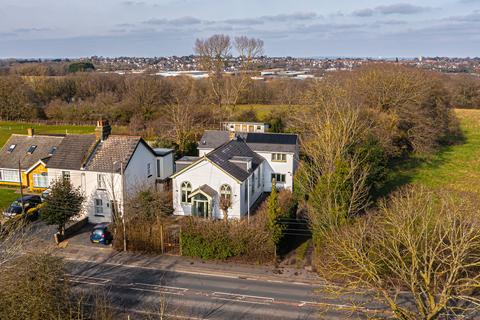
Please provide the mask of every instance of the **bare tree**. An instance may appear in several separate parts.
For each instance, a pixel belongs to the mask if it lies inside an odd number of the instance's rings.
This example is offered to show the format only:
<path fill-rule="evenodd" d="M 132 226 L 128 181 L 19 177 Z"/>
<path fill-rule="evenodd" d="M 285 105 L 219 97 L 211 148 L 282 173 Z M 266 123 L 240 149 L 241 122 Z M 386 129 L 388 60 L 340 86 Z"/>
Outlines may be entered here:
<path fill-rule="evenodd" d="M 206 39 L 196 39 L 194 50 L 199 57 L 202 68 L 209 72 L 209 80 L 215 97 L 216 103 L 221 108 L 223 100 L 224 83 L 223 74 L 227 65 L 227 60 L 231 54 L 231 41 L 229 36 L 220 34 L 216 34 Z"/>
<path fill-rule="evenodd" d="M 302 164 L 296 178 L 297 187 L 301 193 L 307 195 L 308 216 L 316 243 L 328 231 L 345 223 L 350 217 L 364 209 L 367 204 L 369 189 L 367 181 L 370 170 L 367 155 L 356 152 L 355 148 L 365 137 L 368 132 L 369 124 L 362 119 L 358 108 L 349 104 L 342 89 L 331 85 L 325 93 L 313 93 L 310 109 L 297 119 L 299 128 L 302 134 L 302 146 L 307 158 Z"/>
<path fill-rule="evenodd" d="M 226 87 L 230 89 L 229 100 L 229 104 L 235 107 L 241 94 L 247 87 L 251 80 L 255 65 L 255 59 L 264 54 L 264 44 L 263 40 L 254 38 L 249 38 L 245 36 L 241 36 L 236 38 L 235 36 L 234 45 L 241 63 L 239 72 L 229 83 L 230 85 Z"/>
<path fill-rule="evenodd" d="M 389 203 L 383 203 L 376 215 L 369 215 L 346 227 L 333 231 L 326 240 L 322 258 L 319 263 L 321 273 L 330 279 L 341 279 L 345 281 L 344 286 L 373 290 L 390 308 L 396 318 L 406 320 L 455 318 L 460 315 L 469 317 L 474 313 L 480 311 L 480 300 L 477 292 L 480 282 L 480 210 L 478 197 L 449 191 L 430 191 L 420 187 L 400 191 L 392 197 Z"/>

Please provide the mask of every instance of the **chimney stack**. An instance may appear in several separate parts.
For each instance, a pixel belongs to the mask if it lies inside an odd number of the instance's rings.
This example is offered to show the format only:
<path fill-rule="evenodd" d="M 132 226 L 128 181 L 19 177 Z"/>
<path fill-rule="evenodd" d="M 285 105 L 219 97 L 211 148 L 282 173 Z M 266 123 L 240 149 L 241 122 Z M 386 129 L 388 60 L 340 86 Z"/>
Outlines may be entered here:
<path fill-rule="evenodd" d="M 97 140 L 103 141 L 107 139 L 111 132 L 111 127 L 108 120 L 98 120 L 97 122 L 97 126 L 95 130 L 95 133 Z"/>
<path fill-rule="evenodd" d="M 33 137 L 34 135 L 34 129 L 32 128 L 28 128 L 27 131 L 27 133 L 29 137 Z"/>

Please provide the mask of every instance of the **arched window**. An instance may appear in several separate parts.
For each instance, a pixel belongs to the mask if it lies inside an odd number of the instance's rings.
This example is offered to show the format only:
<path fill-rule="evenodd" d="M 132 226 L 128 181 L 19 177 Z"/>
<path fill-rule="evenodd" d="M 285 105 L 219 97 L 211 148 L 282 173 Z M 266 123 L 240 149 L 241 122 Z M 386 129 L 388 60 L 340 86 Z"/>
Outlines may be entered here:
<path fill-rule="evenodd" d="M 230 186 L 226 184 L 225 184 L 221 186 L 220 191 L 220 196 L 221 198 L 226 200 L 230 202 L 231 202 L 232 191 Z"/>
<path fill-rule="evenodd" d="M 185 182 L 182 183 L 181 188 L 181 202 L 184 203 L 189 203 L 189 199 L 188 198 L 192 191 L 192 188 L 190 183 L 185 181 Z"/>

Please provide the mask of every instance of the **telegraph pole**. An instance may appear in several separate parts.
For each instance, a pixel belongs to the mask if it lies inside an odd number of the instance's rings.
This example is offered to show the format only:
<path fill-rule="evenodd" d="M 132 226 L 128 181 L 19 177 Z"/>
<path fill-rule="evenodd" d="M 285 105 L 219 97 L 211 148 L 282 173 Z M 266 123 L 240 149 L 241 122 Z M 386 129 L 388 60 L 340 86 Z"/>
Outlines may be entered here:
<path fill-rule="evenodd" d="M 19 159 L 18 163 L 19 179 L 19 185 L 21 198 L 21 202 L 22 214 L 23 216 L 25 213 L 25 211 L 23 197 L 22 179 L 21 166 L 21 162 Z"/>
<path fill-rule="evenodd" d="M 120 170 L 122 186 L 122 215 L 123 235 L 123 249 L 125 253 L 127 250 L 126 230 L 125 217 L 125 191 L 125 187 L 124 173 L 123 162 L 124 161 L 120 162 Z"/>

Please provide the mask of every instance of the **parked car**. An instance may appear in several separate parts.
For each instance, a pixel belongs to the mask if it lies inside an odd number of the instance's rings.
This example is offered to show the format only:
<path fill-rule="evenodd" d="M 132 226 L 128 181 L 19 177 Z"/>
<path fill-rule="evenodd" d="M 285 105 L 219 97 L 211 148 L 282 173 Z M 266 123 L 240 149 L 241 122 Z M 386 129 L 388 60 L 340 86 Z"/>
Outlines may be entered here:
<path fill-rule="evenodd" d="M 46 199 L 46 197 L 48 197 L 50 195 L 51 191 L 51 189 L 46 189 L 48 190 L 43 191 L 41 195 L 42 202 L 43 201 L 47 200 Z"/>
<path fill-rule="evenodd" d="M 18 216 L 22 214 L 22 202 L 23 204 L 24 213 L 28 213 L 28 218 L 32 220 L 38 218 L 38 212 L 37 208 L 42 202 L 41 197 L 37 195 L 28 195 L 21 198 L 16 199 L 4 212 L 4 216 L 7 218 L 13 218 Z"/>
<path fill-rule="evenodd" d="M 108 245 L 112 243 L 113 237 L 112 233 L 108 230 L 108 225 L 106 224 L 97 224 L 99 225 L 95 225 L 90 235 L 90 240 L 92 243 L 96 243 Z"/>

